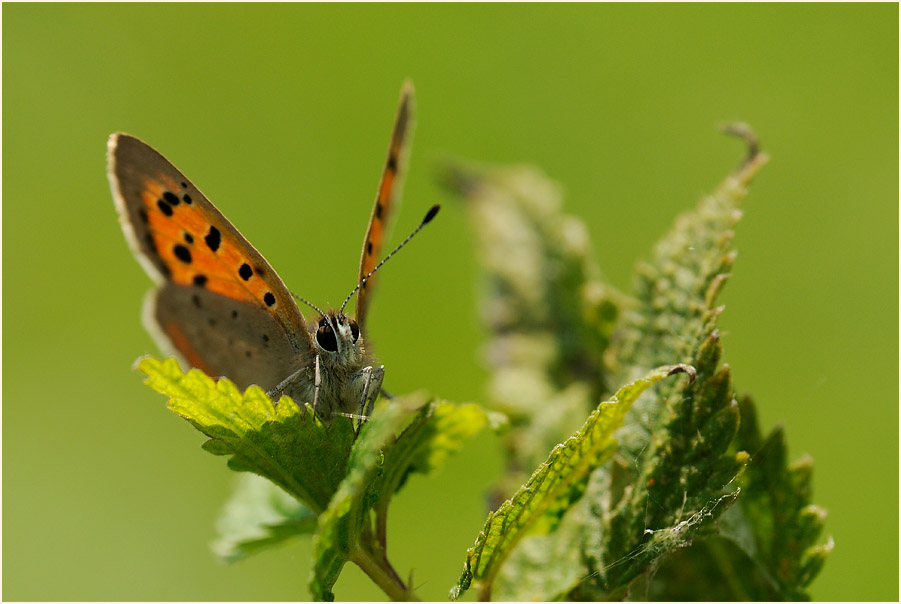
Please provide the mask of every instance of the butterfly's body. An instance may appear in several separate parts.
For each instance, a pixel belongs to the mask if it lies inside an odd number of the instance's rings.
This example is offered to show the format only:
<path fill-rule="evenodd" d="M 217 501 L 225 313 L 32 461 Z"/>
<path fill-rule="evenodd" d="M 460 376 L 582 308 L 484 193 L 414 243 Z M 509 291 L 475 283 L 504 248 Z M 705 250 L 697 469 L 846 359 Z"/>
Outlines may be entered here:
<path fill-rule="evenodd" d="M 313 358 L 300 360 L 299 369 L 268 391 L 274 399 L 284 394 L 295 400 L 311 401 L 317 409 L 329 410 L 333 413 L 345 413 L 362 412 L 369 407 L 380 391 L 384 373 L 384 366 L 372 367 L 373 358 L 365 346 L 363 336 L 356 322 L 337 310 L 327 311 L 310 332 L 311 342 L 315 349 Z"/>
<path fill-rule="evenodd" d="M 139 261 L 159 286 L 149 294 L 145 304 L 145 324 L 163 349 L 175 353 L 212 376 L 226 376 L 242 389 L 256 383 L 276 398 L 284 393 L 299 403 L 311 403 L 322 417 L 366 412 L 380 392 L 385 366 L 376 365 L 365 337 L 364 323 L 372 282 L 388 219 L 396 205 L 398 186 L 405 164 L 405 152 L 412 121 L 412 89 L 408 83 L 404 88 L 381 183 L 364 242 L 354 318 L 350 318 L 340 309 L 322 313 L 309 327 L 292 294 L 265 259 L 180 171 L 147 144 L 126 134 L 113 134 L 109 144 L 109 171 L 111 186 L 123 229 Z M 433 217 L 438 207 L 429 212 L 423 225 Z"/>

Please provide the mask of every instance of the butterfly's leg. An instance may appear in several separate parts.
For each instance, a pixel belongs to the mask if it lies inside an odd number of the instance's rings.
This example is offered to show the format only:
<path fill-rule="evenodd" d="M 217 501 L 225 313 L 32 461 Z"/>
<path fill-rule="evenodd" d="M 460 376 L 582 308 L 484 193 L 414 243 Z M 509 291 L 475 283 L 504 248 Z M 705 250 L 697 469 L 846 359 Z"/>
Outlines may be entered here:
<path fill-rule="evenodd" d="M 362 426 L 364 417 L 363 414 L 365 409 L 366 403 L 370 396 L 370 392 L 372 381 L 372 366 L 367 366 L 354 375 L 352 379 L 354 381 L 363 380 L 363 386 L 361 390 L 359 410 L 357 418 L 358 422 L 356 428 L 357 433 Z"/>
<path fill-rule="evenodd" d="M 313 406 L 314 414 L 318 408 L 318 398 L 321 387 L 321 383 L 320 360 L 318 354 L 315 357 L 314 372 L 314 383 Z"/>
<path fill-rule="evenodd" d="M 371 412 L 374 402 L 380 391 L 384 375 L 384 365 L 374 368 L 370 366 L 365 367 L 352 377 L 353 381 L 363 380 L 363 387 L 361 388 L 359 412 L 359 422 L 357 429 L 361 427 L 363 422 Z"/>
<path fill-rule="evenodd" d="M 295 382 L 300 375 L 306 370 L 304 369 L 299 369 L 290 375 L 273 388 L 267 392 L 267 396 L 275 402 L 278 402 L 278 400 L 284 393 L 287 390 L 288 386 Z"/>
<path fill-rule="evenodd" d="M 309 400 L 310 393 L 309 380 L 309 365 L 295 371 L 273 388 L 266 392 L 269 398 L 277 403 L 279 398 L 287 393 L 292 397 L 302 410 L 305 409 L 305 405 L 312 402 L 314 411 L 317 409 L 318 397 L 321 385 L 320 362 L 318 355 L 314 356 L 314 376 L 313 401 Z"/>
<path fill-rule="evenodd" d="M 360 409 L 361 423 L 363 418 L 367 418 L 371 413 L 375 400 L 380 392 L 385 370 L 383 365 L 375 368 L 369 367 L 365 368 L 366 374 L 366 384 L 360 402 Z"/>

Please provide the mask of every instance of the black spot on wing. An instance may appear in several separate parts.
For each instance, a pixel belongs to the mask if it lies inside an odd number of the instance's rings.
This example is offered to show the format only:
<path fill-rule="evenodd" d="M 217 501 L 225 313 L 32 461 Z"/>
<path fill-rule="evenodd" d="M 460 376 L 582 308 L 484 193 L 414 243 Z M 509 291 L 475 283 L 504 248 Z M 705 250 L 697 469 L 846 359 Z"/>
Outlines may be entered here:
<path fill-rule="evenodd" d="M 176 244 L 173 249 L 175 256 L 181 261 L 186 264 L 190 264 L 192 262 L 192 258 L 190 250 L 185 246 L 180 244 Z"/>
<path fill-rule="evenodd" d="M 205 242 L 211 251 L 215 252 L 219 249 L 221 242 L 221 234 L 219 230 L 214 226 L 210 226 L 209 232 L 204 238 Z"/>

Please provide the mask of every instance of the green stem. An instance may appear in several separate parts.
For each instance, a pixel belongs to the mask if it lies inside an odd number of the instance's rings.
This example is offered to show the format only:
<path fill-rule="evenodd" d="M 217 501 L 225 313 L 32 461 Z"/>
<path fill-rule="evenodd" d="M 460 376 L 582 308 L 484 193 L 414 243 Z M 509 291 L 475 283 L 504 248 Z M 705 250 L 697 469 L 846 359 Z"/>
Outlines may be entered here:
<path fill-rule="evenodd" d="M 376 534 L 377 544 L 383 553 L 387 551 L 387 503 L 382 504 L 383 501 L 387 502 L 387 499 L 382 499 L 377 503 L 375 508 L 376 526 Z"/>
<path fill-rule="evenodd" d="M 350 560 L 359 566 L 367 576 L 394 601 L 421 601 L 414 592 L 399 579 L 391 567 L 385 562 L 375 559 L 370 552 L 363 549 L 357 549 L 351 553 Z"/>

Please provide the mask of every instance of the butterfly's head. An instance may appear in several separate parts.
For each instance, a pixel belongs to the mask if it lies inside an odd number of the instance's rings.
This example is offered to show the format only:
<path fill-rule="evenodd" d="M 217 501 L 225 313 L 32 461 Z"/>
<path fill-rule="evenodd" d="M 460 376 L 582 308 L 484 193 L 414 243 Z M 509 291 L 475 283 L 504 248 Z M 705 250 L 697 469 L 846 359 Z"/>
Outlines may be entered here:
<path fill-rule="evenodd" d="M 363 353 L 361 332 L 359 326 L 355 320 L 347 317 L 342 311 L 333 310 L 322 315 L 318 321 L 314 335 L 315 344 L 321 356 L 327 359 L 333 359 L 337 362 L 357 361 L 361 358 Z"/>

